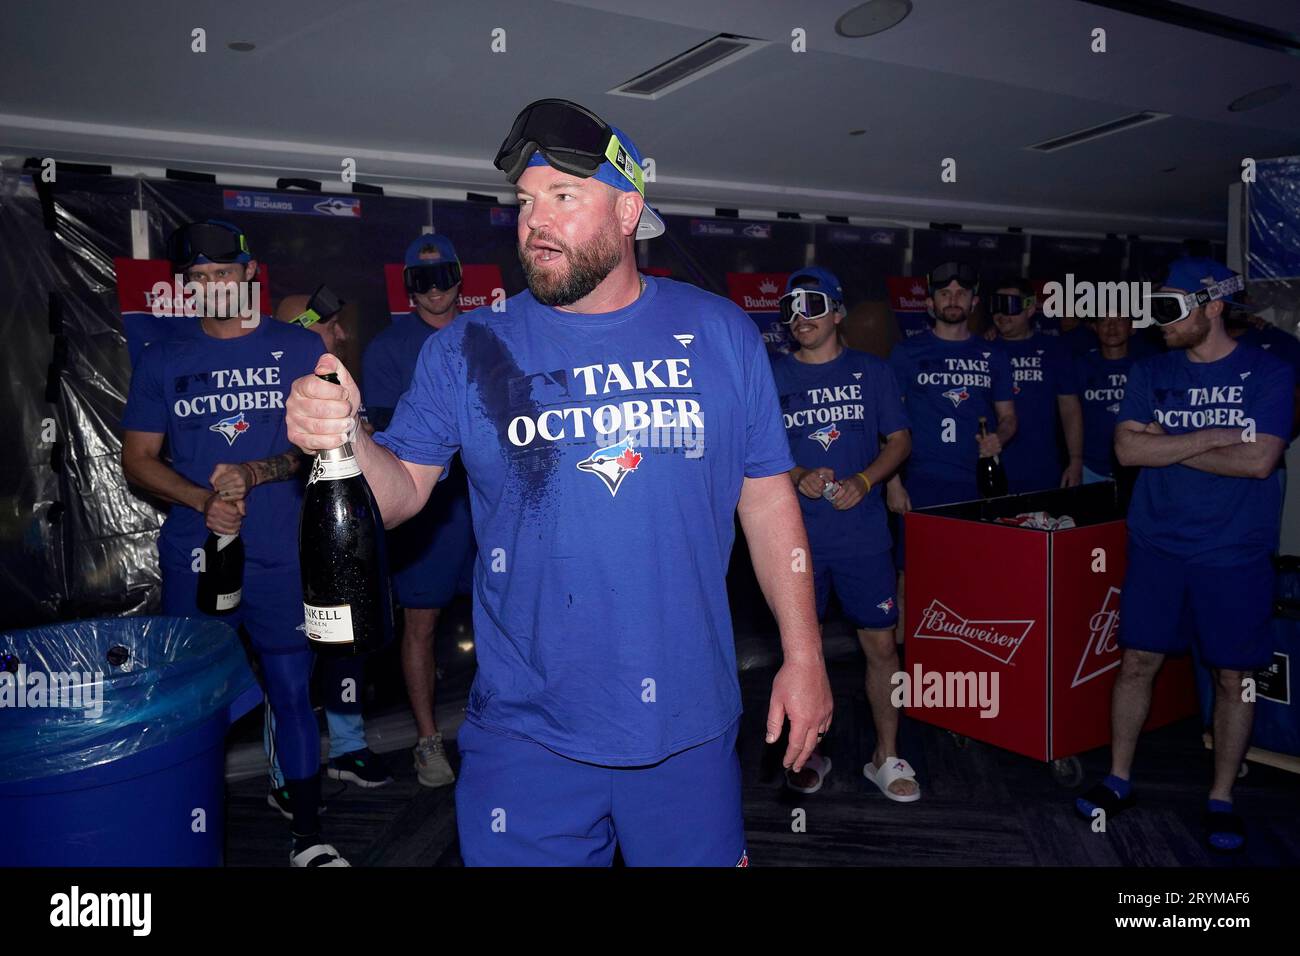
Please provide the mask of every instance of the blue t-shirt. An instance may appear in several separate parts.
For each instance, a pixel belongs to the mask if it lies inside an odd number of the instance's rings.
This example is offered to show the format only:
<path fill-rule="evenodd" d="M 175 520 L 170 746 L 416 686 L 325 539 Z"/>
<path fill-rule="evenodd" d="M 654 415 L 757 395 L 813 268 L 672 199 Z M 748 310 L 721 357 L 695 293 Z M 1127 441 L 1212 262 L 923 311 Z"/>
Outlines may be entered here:
<path fill-rule="evenodd" d="M 902 392 L 912 430 L 912 452 L 907 464 L 907 475 L 951 482 L 969 481 L 973 487 L 976 475 L 978 418 L 985 417 L 990 435 L 997 429 L 997 417 L 993 402 L 1013 400 L 1011 367 L 1003 343 L 972 336 L 956 343 L 941 339 L 932 331 L 900 342 L 891 353 L 889 361 Z"/>
<path fill-rule="evenodd" d="M 293 450 L 286 433 L 284 403 L 294 379 L 312 373 L 324 349 L 321 337 L 307 330 L 263 317 L 254 331 L 234 339 L 218 339 L 205 334 L 198 318 L 183 319 L 172 336 L 147 346 L 134 369 L 122 422 L 123 430 L 165 434 L 173 470 L 204 489 L 216 464 L 261 460 Z M 297 537 L 303 483 L 296 477 L 255 486 L 246 497 L 246 513 L 241 529 L 247 563 L 255 568 L 281 569 L 298 567 Z M 209 533 L 201 512 L 176 503 L 171 508 L 159 537 L 160 564 L 169 569 L 190 569 L 193 549 L 202 546 Z"/>
<path fill-rule="evenodd" d="M 782 475 L 793 467 L 762 336 L 752 320 L 729 301 L 684 283 L 645 275 L 646 288 L 634 303 L 613 313 L 582 315 L 542 306 L 526 291 L 508 299 L 504 313 L 481 308 L 465 314 L 424 344 L 411 387 L 399 402 L 391 426 L 375 438 L 408 462 L 444 466 L 458 449 L 468 476 L 476 541 L 474 621 L 478 667 L 466 714 L 490 730 L 535 741 L 563 755 L 606 765 L 648 764 L 724 733 L 741 709 L 725 576 L 734 537 L 735 511 L 744 479 Z"/>
<path fill-rule="evenodd" d="M 1078 394 L 1071 352 L 1058 336 L 1031 333 L 1026 339 L 1012 341 L 1000 340 L 1011 362 L 1014 383 L 1012 389 L 1017 421 L 1017 432 L 1000 457 L 1007 474 L 1009 487 L 1013 493 L 1059 487 L 1062 470 L 1061 451 L 1058 439 L 1058 396 Z"/>
<path fill-rule="evenodd" d="M 1259 329 L 1250 325 L 1236 341 L 1255 346 L 1281 359 L 1291 367 L 1298 380 L 1300 380 L 1300 339 L 1271 324 Z"/>
<path fill-rule="evenodd" d="M 1096 332 L 1086 321 L 1080 320 L 1074 328 L 1068 331 L 1060 330 L 1059 319 L 1055 319 L 1056 327 L 1058 331 L 1057 336 L 1061 342 L 1065 343 L 1072 353 L 1076 355 L 1083 354 L 1097 346 L 1098 342 Z"/>
<path fill-rule="evenodd" d="M 1136 359 L 1130 354 L 1116 359 L 1106 359 L 1097 347 L 1077 359 L 1076 370 L 1083 415 L 1084 465 L 1093 472 L 1109 477 L 1114 475 L 1117 464 L 1114 454 L 1114 431 L 1124 394 L 1129 370 Z"/>
<path fill-rule="evenodd" d="M 362 367 L 362 380 L 365 403 L 372 416 L 381 420 L 377 424 L 386 425 L 399 400 L 411 383 L 420 351 L 428 337 L 438 331 L 421 319 L 418 313 L 412 312 L 395 319 L 372 340 L 365 350 Z"/>
<path fill-rule="evenodd" d="M 1128 515 L 1128 531 L 1143 546 L 1195 563 L 1220 566 L 1255 560 L 1274 551 L 1279 537 L 1281 493 L 1278 481 L 1216 475 L 1179 464 L 1141 468 Z M 1253 420 L 1256 433 L 1272 435 L 1288 441 L 1291 429 L 1294 376 L 1289 365 L 1259 349 L 1239 343 L 1226 357 L 1210 363 L 1192 363 L 1183 349 L 1136 361 L 1130 370 L 1118 419 L 1145 425 L 1157 420 L 1168 434 L 1176 435 L 1211 427 L 1243 429 Z"/>
<path fill-rule="evenodd" d="M 775 362 L 773 372 L 791 452 L 798 467 L 831 469 L 837 481 L 848 479 L 869 466 L 879 455 L 881 438 L 909 427 L 893 372 L 885 361 L 869 354 L 845 348 L 833 361 L 817 364 L 802 363 L 793 354 Z M 882 486 L 873 486 L 869 494 L 857 505 L 846 511 L 836 510 L 829 500 L 797 494 L 814 556 L 840 552 L 873 554 L 889 550 L 891 546 Z"/>

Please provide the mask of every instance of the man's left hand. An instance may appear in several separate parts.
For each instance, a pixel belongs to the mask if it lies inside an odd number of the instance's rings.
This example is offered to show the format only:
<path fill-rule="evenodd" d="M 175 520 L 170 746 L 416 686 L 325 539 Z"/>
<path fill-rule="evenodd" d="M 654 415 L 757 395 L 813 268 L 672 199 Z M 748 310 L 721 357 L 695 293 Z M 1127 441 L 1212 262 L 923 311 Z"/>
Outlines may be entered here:
<path fill-rule="evenodd" d="M 844 511 L 852 508 L 862 501 L 866 493 L 866 483 L 861 474 L 856 474 L 840 481 L 838 490 L 830 499 L 831 503 L 836 510 Z"/>
<path fill-rule="evenodd" d="M 223 462 L 215 467 L 209 479 L 211 487 L 220 494 L 222 501 L 238 501 L 243 499 L 251 488 L 253 483 L 252 469 L 245 463 L 232 464 Z"/>
<path fill-rule="evenodd" d="M 799 772 L 830 725 L 833 712 L 833 699 L 824 662 L 819 659 L 815 662 L 793 661 L 787 660 L 777 674 L 773 684 L 767 721 L 767 743 L 774 743 L 779 737 L 786 717 L 790 720 L 789 744 L 783 759 L 783 767 Z"/>

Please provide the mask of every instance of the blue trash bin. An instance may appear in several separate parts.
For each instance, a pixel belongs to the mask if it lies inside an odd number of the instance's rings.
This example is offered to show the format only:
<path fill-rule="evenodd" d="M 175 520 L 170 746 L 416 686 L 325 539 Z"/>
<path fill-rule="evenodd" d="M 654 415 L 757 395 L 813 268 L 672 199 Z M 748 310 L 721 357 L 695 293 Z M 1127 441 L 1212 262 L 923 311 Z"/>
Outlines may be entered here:
<path fill-rule="evenodd" d="M 235 631 L 220 621 L 202 618 L 138 617 L 81 621 L 0 634 L 0 864 L 23 866 L 220 866 L 224 837 L 224 740 L 230 724 L 258 704 L 262 696 Z"/>

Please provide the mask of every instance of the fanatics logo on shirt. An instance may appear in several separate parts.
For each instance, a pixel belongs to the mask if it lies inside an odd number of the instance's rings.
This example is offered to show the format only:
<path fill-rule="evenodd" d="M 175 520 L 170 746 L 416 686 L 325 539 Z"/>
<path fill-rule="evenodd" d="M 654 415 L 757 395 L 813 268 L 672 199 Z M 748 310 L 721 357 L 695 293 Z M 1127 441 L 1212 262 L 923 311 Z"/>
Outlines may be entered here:
<path fill-rule="evenodd" d="M 830 446 L 841 434 L 834 424 L 820 428 L 812 433 L 807 437 L 816 441 L 822 446 L 823 450 L 828 450 Z"/>
<path fill-rule="evenodd" d="M 233 445 L 236 438 L 248 430 L 250 425 L 245 419 L 244 412 L 228 417 L 209 427 L 210 431 L 216 432 L 225 437 L 229 445 Z"/>
<path fill-rule="evenodd" d="M 637 470 L 644 456 L 635 451 L 631 439 L 627 438 L 616 444 L 599 449 L 587 458 L 576 464 L 579 470 L 590 473 L 601 479 L 614 497 L 627 475 Z"/>

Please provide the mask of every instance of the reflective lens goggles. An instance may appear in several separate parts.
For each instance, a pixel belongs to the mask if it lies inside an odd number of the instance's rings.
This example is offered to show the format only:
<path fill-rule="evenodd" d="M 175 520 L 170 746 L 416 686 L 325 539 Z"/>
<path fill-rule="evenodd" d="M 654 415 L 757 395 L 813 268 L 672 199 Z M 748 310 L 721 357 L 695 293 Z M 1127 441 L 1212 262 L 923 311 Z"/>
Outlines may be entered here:
<path fill-rule="evenodd" d="M 1034 295 L 1012 294 L 1004 294 L 998 293 L 990 296 L 988 308 L 991 314 L 1000 314 L 1008 316 L 1020 314 L 1026 310 L 1032 310 L 1035 303 Z"/>
<path fill-rule="evenodd" d="M 305 328 L 317 323 L 328 323 L 338 315 L 346 303 L 322 283 L 313 293 L 304 312 L 291 320 Z"/>
<path fill-rule="evenodd" d="M 168 240 L 168 257 L 175 268 L 184 269 L 193 264 L 202 256 L 212 262 L 228 263 L 239 261 L 242 256 L 252 257 L 245 236 L 236 227 L 207 222 L 185 224 L 173 232 Z"/>
<path fill-rule="evenodd" d="M 931 291 L 943 288 L 955 279 L 962 288 L 974 291 L 978 285 L 978 274 L 974 267 L 964 263 L 948 262 L 940 265 L 933 269 L 929 276 L 929 286 Z"/>
<path fill-rule="evenodd" d="M 411 294 L 424 294 L 435 288 L 439 291 L 448 291 L 461 281 L 462 273 L 460 263 L 454 260 L 406 267 L 403 274 L 406 291 Z"/>
<path fill-rule="evenodd" d="M 1215 284 L 1189 293 L 1171 292 L 1158 292 L 1150 293 L 1145 297 L 1144 304 L 1146 314 L 1158 325 L 1164 326 L 1183 320 L 1195 309 L 1215 300 L 1219 300 L 1244 289 L 1244 279 L 1239 275 L 1234 275 Z"/>
<path fill-rule="evenodd" d="M 833 303 L 829 295 L 823 292 L 809 289 L 800 288 L 791 291 L 780 298 L 779 305 L 782 322 L 790 326 L 800 317 L 807 319 L 818 319 L 830 313 L 833 309 Z"/>
<path fill-rule="evenodd" d="M 494 160 L 494 165 L 503 171 L 512 184 L 517 182 L 535 151 L 540 150 L 550 165 L 565 172 L 585 178 L 593 176 L 606 159 L 645 197 L 644 173 L 607 123 L 581 105 L 562 99 L 542 99 L 528 105 L 520 112 Z"/>

